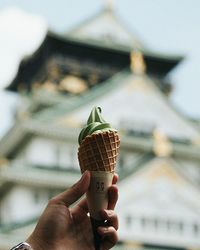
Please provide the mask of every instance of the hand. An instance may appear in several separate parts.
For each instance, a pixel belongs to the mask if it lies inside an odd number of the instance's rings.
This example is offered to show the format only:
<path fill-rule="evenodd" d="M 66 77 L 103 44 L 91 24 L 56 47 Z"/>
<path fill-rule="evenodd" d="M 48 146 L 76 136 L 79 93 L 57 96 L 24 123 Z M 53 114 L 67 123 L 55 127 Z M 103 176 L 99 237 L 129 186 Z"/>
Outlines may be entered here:
<path fill-rule="evenodd" d="M 30 244 L 34 250 L 94 250 L 93 237 L 90 219 L 88 215 L 88 208 L 86 198 L 80 200 L 74 207 L 70 208 L 68 207 L 75 202 L 84 194 L 85 194 L 89 186 L 90 180 L 90 172 L 86 171 L 80 180 L 69 189 L 53 198 L 49 201 L 48 205 L 42 214 L 34 231 L 26 242 Z M 99 227 L 98 231 L 102 238 L 101 250 L 107 250 L 113 247 L 117 243 L 118 239 L 117 231 L 118 227 L 118 220 L 117 215 L 113 212 L 118 198 L 118 190 L 115 185 L 118 179 L 117 175 L 114 175 L 113 180 L 113 185 L 108 189 L 109 202 L 107 210 L 100 211 L 100 216 L 104 219 L 108 221 L 109 227 Z"/>

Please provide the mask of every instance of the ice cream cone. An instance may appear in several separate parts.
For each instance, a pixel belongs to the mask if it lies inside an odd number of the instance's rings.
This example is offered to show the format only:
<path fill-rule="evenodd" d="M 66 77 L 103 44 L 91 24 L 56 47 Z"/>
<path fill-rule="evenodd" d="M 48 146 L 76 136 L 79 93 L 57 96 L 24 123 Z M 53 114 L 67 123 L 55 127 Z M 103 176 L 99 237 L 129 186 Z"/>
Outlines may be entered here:
<path fill-rule="evenodd" d="M 117 155 L 118 155 L 120 142 L 119 137 L 116 131 L 106 131 L 106 132 L 94 134 L 87 136 L 82 142 L 79 148 L 78 153 L 78 157 L 81 170 L 82 173 L 87 170 L 91 171 L 91 178 L 90 187 L 87 193 L 87 198 L 88 204 L 94 236 L 95 246 L 95 250 L 99 249 L 101 239 L 97 232 L 97 228 L 100 226 L 104 226 L 104 221 L 102 221 L 99 215 L 99 211 L 103 209 L 107 209 L 108 205 L 108 188 L 112 185 L 112 181 L 116 165 Z"/>
<path fill-rule="evenodd" d="M 90 186 L 86 194 L 91 221 L 94 237 L 95 249 L 100 250 L 101 238 L 96 231 L 99 226 L 105 226 L 104 223 L 99 214 L 100 210 L 108 208 L 108 188 L 112 185 L 112 181 L 115 170 L 117 158 L 119 151 L 120 141 L 118 133 L 115 129 L 111 128 L 110 124 L 105 122 L 105 121 L 101 116 L 101 108 L 94 108 L 89 116 L 87 124 L 80 133 L 79 138 L 78 161 L 79 159 L 80 168 L 82 173 L 88 170 L 91 172 Z"/>

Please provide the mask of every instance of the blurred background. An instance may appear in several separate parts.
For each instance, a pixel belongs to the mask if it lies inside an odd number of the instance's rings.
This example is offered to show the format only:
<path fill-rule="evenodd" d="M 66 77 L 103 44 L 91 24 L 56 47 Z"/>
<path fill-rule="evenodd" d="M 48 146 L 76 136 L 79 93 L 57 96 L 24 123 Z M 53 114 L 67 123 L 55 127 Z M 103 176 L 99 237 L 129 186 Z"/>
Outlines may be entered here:
<path fill-rule="evenodd" d="M 117 169 L 120 179 L 119 183 L 120 197 L 117 208 L 120 220 L 119 243 L 114 249 L 200 249 L 200 132 L 199 87 L 200 34 L 199 30 L 200 18 L 199 14 L 200 2 L 196 0 L 169 1 L 149 0 L 119 0 L 51 1 L 0 0 L 0 101 L 0 249 L 5 250 L 22 241 L 29 235 L 45 205 L 51 197 L 73 184 L 81 176 L 77 159 L 77 140 L 80 129 L 84 125 L 92 107 L 97 106 L 102 107 L 104 118 L 120 131 L 121 139 L 121 148 Z"/>

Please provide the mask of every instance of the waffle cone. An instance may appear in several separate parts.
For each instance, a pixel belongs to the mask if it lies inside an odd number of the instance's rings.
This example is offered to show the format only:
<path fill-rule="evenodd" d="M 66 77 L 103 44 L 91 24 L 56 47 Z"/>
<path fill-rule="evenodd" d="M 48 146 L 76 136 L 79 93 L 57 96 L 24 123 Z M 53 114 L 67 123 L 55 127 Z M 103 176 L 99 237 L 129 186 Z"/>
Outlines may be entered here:
<path fill-rule="evenodd" d="M 119 152 L 119 149 L 120 141 L 118 133 L 115 131 L 107 131 L 105 132 L 99 133 L 95 133 L 91 135 L 86 136 L 86 138 L 82 141 L 78 150 L 78 157 L 79 163 L 81 170 L 82 173 L 87 170 L 92 171 L 101 171 L 114 172 L 116 164 L 117 157 Z"/>

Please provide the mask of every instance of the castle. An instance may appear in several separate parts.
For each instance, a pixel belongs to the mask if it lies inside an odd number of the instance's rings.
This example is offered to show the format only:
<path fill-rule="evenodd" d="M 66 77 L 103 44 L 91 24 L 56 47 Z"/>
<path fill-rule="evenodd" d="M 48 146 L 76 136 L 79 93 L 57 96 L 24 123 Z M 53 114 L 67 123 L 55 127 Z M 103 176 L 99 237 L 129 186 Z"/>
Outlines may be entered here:
<path fill-rule="evenodd" d="M 111 122 L 112 126 L 117 128 L 121 137 L 121 149 L 117 169 L 120 179 L 119 183 L 120 197 L 116 210 L 119 216 L 120 224 L 119 234 L 120 240 L 119 245 L 114 249 L 200 249 L 200 143 L 200 131 L 189 119 L 178 112 L 170 102 L 169 97 L 172 87 L 166 76 L 184 57 L 175 55 L 169 56 L 158 54 L 147 49 L 135 35 L 129 31 L 116 14 L 112 6 L 107 6 L 96 14 L 65 34 L 57 34 L 49 31 L 39 49 L 30 57 L 26 58 L 21 62 L 17 75 L 7 88 L 10 91 L 18 92 L 22 100 L 16 111 L 16 119 L 14 124 L 0 142 L 0 249 L 5 250 L 26 238 L 33 229 L 38 218 L 49 199 L 56 194 L 70 186 L 80 177 L 80 172 L 77 159 L 78 137 L 79 132 L 93 105 L 102 107 L 104 117 Z"/>

